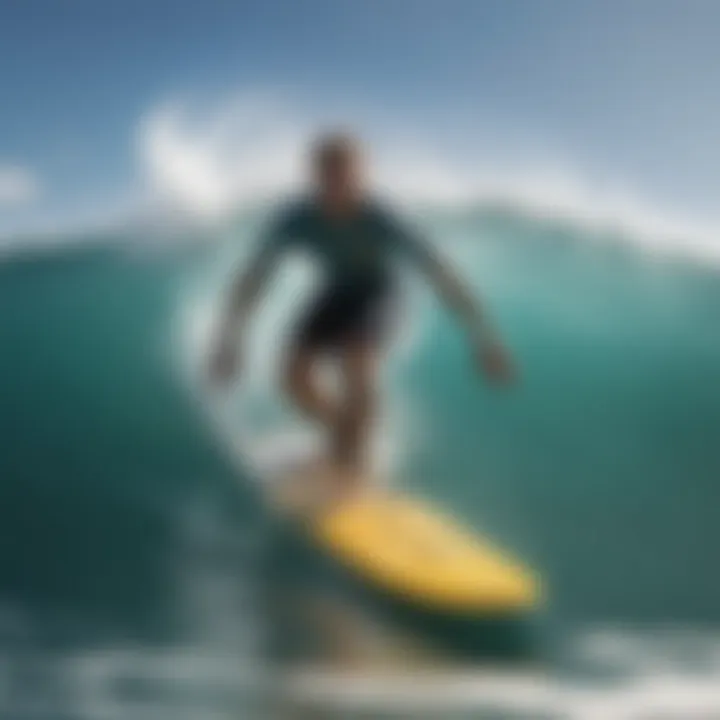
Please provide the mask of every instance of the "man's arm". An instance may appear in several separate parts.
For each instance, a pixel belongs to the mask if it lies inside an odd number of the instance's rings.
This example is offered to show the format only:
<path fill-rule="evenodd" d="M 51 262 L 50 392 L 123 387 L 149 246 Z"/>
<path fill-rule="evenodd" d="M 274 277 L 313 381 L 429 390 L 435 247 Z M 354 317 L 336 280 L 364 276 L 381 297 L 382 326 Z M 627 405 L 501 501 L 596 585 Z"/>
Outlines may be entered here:
<path fill-rule="evenodd" d="M 238 369 L 239 351 L 249 319 L 259 297 L 277 263 L 285 242 L 284 228 L 277 226 L 261 238 L 259 251 L 255 255 L 248 266 L 233 279 L 225 306 L 222 312 L 216 336 L 211 351 L 210 366 L 209 370 L 212 378 L 217 381 L 227 381 Z"/>
<path fill-rule="evenodd" d="M 236 275 L 232 282 L 221 322 L 221 335 L 235 334 L 244 331 L 252 311 L 274 268 L 277 258 L 276 243 L 266 241 L 247 267 Z"/>
<path fill-rule="evenodd" d="M 474 349 L 479 363 L 488 375 L 494 379 L 509 380 L 513 373 L 510 356 L 504 349 L 498 334 L 495 330 L 482 303 L 470 290 L 444 259 L 440 257 L 418 233 L 396 226 L 396 236 L 404 251 L 430 282 L 438 294 L 463 325 Z"/>
<path fill-rule="evenodd" d="M 438 294 L 460 321 L 474 340 L 491 340 L 492 335 L 489 320 L 479 299 L 472 293 L 454 270 L 439 255 L 424 247 L 421 251 L 421 261 L 420 266 L 425 276 L 431 283 Z"/>
<path fill-rule="evenodd" d="M 389 225 L 388 229 L 402 253 L 421 272 L 444 302 L 462 323 L 474 339 L 480 339 L 479 334 L 484 331 L 490 332 L 488 319 L 480 301 L 453 270 L 448 262 L 443 259 L 420 233 L 403 222 L 402 223 L 386 214 L 384 220 Z"/>

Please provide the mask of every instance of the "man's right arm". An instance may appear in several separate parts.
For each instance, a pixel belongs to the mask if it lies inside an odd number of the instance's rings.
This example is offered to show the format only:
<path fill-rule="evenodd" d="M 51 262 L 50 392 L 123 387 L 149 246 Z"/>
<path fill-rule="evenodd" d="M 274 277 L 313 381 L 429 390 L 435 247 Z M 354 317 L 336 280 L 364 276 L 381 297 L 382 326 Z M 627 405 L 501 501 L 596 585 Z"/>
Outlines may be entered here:
<path fill-rule="evenodd" d="M 232 282 L 226 303 L 221 315 L 218 329 L 211 353 L 210 366 L 210 374 L 215 381 L 227 381 L 237 372 L 244 332 L 257 300 L 274 269 L 287 241 L 287 230 L 285 222 L 278 222 L 261 237 L 259 249 L 244 270 L 238 273 Z"/>
<path fill-rule="evenodd" d="M 227 306 L 225 312 L 225 324 L 231 332 L 238 332 L 243 330 L 259 296 L 264 288 L 277 263 L 282 243 L 282 237 L 277 235 L 271 235 L 262 239 L 260 247 L 246 268 L 236 276 L 231 286 Z"/>

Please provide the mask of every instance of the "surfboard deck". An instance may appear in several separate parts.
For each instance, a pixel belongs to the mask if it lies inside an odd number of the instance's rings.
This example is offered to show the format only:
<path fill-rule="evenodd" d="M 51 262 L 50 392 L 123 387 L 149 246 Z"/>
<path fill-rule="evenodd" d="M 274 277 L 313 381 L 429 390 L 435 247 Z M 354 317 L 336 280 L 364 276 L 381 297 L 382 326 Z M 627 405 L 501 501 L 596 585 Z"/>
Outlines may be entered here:
<path fill-rule="evenodd" d="M 372 487 L 338 502 L 324 502 L 322 482 L 313 487 L 312 473 L 307 471 L 287 476 L 277 487 L 274 497 L 276 509 L 303 521 L 306 530 L 320 547 L 365 582 L 415 605 L 456 613 L 508 614 L 531 609 L 540 600 L 540 585 L 536 576 L 484 537 L 470 531 L 426 501 L 410 494 L 381 487 Z"/>

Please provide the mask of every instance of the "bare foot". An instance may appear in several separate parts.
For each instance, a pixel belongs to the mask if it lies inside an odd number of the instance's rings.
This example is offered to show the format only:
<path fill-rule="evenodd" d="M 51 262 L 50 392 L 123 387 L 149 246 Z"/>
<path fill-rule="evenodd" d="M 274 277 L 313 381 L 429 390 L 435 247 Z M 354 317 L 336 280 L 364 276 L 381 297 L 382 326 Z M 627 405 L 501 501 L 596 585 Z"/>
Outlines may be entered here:
<path fill-rule="evenodd" d="M 280 487 L 279 498 L 282 505 L 287 509 L 293 512 L 306 512 L 314 506 L 324 494 L 324 487 L 325 463 L 317 459 L 304 462 L 296 467 L 284 478 Z"/>
<path fill-rule="evenodd" d="M 285 507 L 295 512 L 327 512 L 340 505 L 356 499 L 375 487 L 375 482 L 371 475 L 360 470 L 339 466 L 326 459 L 317 459 L 298 469 L 286 480 L 281 499 Z"/>
<path fill-rule="evenodd" d="M 356 499 L 371 488 L 370 477 L 360 470 L 328 464 L 322 471 L 323 477 L 322 483 L 326 502 L 332 505 L 350 501 Z"/>

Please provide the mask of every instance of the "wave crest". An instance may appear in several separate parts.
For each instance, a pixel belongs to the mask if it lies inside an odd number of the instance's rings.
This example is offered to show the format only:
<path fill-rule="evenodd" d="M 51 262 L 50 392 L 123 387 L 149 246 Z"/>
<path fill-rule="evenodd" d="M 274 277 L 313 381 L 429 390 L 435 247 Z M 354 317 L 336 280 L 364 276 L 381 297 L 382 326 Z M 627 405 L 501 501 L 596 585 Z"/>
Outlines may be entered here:
<path fill-rule="evenodd" d="M 410 132 L 377 132 L 371 127 L 367 129 L 374 153 L 371 177 L 372 185 L 406 208 L 485 209 L 499 207 L 531 219 L 565 221 L 583 230 L 613 234 L 655 253 L 683 256 L 713 262 L 720 260 L 720 246 L 715 225 L 667 211 L 621 184 L 597 184 L 569 163 L 544 163 L 542 167 L 520 167 L 461 160 L 428 142 L 408 139 Z M 269 96 L 237 98 L 200 113 L 187 104 L 165 104 L 151 111 L 138 126 L 138 148 L 144 183 L 155 208 L 189 220 L 212 221 L 301 187 L 305 147 L 319 123 Z"/>

